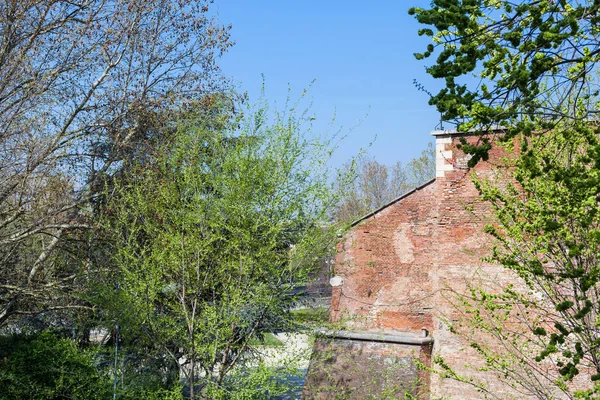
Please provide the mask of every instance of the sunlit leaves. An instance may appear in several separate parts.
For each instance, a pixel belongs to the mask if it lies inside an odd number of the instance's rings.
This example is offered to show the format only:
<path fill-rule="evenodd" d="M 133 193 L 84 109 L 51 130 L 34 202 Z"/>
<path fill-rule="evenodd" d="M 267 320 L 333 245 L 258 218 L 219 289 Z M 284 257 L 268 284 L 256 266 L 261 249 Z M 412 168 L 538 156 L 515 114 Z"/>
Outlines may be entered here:
<path fill-rule="evenodd" d="M 437 54 L 437 58 L 426 69 L 432 77 L 445 80 L 445 86 L 430 101 L 442 114 L 444 119 L 457 124 L 462 130 L 479 130 L 496 124 L 509 128 L 504 138 L 508 139 L 523 131 L 516 125 L 542 116 L 552 123 L 565 118 L 579 119 L 588 118 L 596 112 L 598 85 L 597 63 L 600 59 L 600 44 L 597 25 L 600 20 L 600 3 L 593 1 L 558 1 L 547 0 L 535 1 L 479 0 L 459 1 L 433 0 L 430 8 L 410 8 L 409 14 L 414 15 L 418 22 L 428 27 L 420 29 L 419 34 L 429 36 L 432 40 L 425 52 L 416 54 L 417 59 L 430 58 Z M 563 107 L 569 95 L 577 96 L 580 107 L 576 109 L 567 109 Z"/>
<path fill-rule="evenodd" d="M 500 264 L 518 275 L 532 292 L 541 294 L 544 300 L 532 305 L 536 315 L 541 315 L 541 322 L 525 315 L 518 318 L 527 333 L 537 336 L 538 351 L 528 359 L 521 355 L 523 362 L 556 363 L 563 385 L 557 385 L 564 391 L 571 393 L 568 383 L 583 370 L 600 370 L 596 355 L 598 343 L 597 322 L 600 315 L 598 292 L 600 288 L 600 205 L 599 201 L 600 184 L 597 160 L 598 138 L 595 125 L 586 120 L 580 121 L 567 119 L 542 135 L 519 134 L 517 141 L 521 143 L 520 154 L 514 155 L 503 171 L 504 180 L 489 181 L 477 179 L 476 184 L 483 197 L 492 208 L 496 222 L 485 230 L 498 240 L 499 245 L 493 249 L 489 261 Z M 528 303 L 516 292 L 511 292 L 509 301 L 516 305 Z M 524 131 L 535 124 L 523 124 L 519 127 Z M 486 301 L 486 296 L 478 295 L 479 303 Z M 577 103 L 572 101 L 571 106 L 577 107 Z"/>
<path fill-rule="evenodd" d="M 265 369 L 261 373 L 261 387 L 251 386 L 262 357 L 254 347 L 268 333 L 296 328 L 290 310 L 296 303 L 299 289 L 333 246 L 335 233 L 327 224 L 328 212 L 338 199 L 328 183 L 327 163 L 330 145 L 309 131 L 309 116 L 297 114 L 294 109 L 272 114 L 263 105 L 254 109 L 248 108 L 244 117 L 218 130 L 207 129 L 204 121 L 193 118 L 194 114 L 180 121 L 174 138 L 159 148 L 154 159 L 148 164 L 134 164 L 125 179 L 117 181 L 103 221 L 112 243 L 113 280 L 119 283 L 120 293 L 107 292 L 102 300 L 105 310 L 123 326 L 123 335 L 131 339 L 137 337 L 168 354 L 177 362 L 183 358 L 188 365 L 180 370 L 193 382 L 201 371 L 208 384 L 212 398 L 227 398 L 228 385 L 248 380 L 247 398 L 264 398 L 278 383 L 265 377 Z"/>

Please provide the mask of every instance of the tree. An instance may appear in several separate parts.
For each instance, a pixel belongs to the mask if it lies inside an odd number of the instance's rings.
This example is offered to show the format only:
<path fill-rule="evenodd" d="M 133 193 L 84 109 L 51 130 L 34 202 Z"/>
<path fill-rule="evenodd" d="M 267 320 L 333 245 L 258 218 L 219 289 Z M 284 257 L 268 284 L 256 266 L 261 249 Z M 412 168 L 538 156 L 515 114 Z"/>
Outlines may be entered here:
<path fill-rule="evenodd" d="M 595 1 L 546 0 L 534 1 L 483 0 L 461 1 L 433 0 L 431 9 L 412 8 L 408 11 L 425 27 L 419 30 L 419 35 L 429 36 L 432 40 L 425 52 L 416 54 L 417 59 L 425 59 L 439 51 L 435 64 L 426 68 L 431 77 L 445 80 L 445 87 L 429 100 L 441 112 L 444 119 L 455 122 L 461 130 L 485 130 L 494 125 L 507 127 L 504 139 L 509 139 L 521 133 L 528 135 L 552 129 L 557 120 L 592 119 L 597 112 L 598 86 L 597 64 L 600 58 L 600 45 L 598 27 L 600 20 L 600 4 Z M 466 146 L 465 151 L 473 155 L 471 166 L 487 156 L 489 143 L 482 142 L 480 146 Z M 536 123 L 546 119 L 542 125 Z"/>
<path fill-rule="evenodd" d="M 530 150 L 518 155 L 513 155 L 507 165 L 497 171 L 495 179 L 474 178 L 483 199 L 492 207 L 492 218 L 485 231 L 497 239 L 487 261 L 504 266 L 515 278 L 508 286 L 482 274 L 471 279 L 468 292 L 458 294 L 452 301 L 463 318 L 454 322 L 452 331 L 466 338 L 474 349 L 482 355 L 486 371 L 517 390 L 520 396 L 543 399 L 554 398 L 597 398 L 600 366 L 598 351 L 600 340 L 598 325 L 599 311 L 600 265 L 598 261 L 600 219 L 598 154 L 600 143 L 594 127 L 586 121 L 568 121 L 550 135 L 537 136 L 526 141 Z M 486 389 L 485 383 L 454 373 L 452 366 L 438 359 L 442 374 L 477 386 L 490 398 L 500 398 Z"/>
<path fill-rule="evenodd" d="M 435 177 L 436 159 L 435 147 L 432 143 L 428 143 L 427 147 L 422 151 L 419 157 L 411 159 L 405 168 L 408 179 L 411 185 L 416 186 L 422 184 Z M 396 183 L 395 187 L 399 187 Z M 402 193 L 406 191 L 403 189 Z M 398 167 L 400 167 L 398 163 Z"/>
<path fill-rule="evenodd" d="M 597 62 L 600 51 L 598 39 L 599 2 L 579 1 L 433 1 L 430 10 L 415 8 L 411 10 L 420 22 L 436 29 L 424 28 L 419 33 L 432 37 L 433 41 L 419 58 L 425 58 L 442 48 L 435 64 L 427 69 L 432 76 L 446 79 L 446 86 L 431 100 L 447 119 L 456 120 L 459 130 L 484 131 L 497 124 L 504 126 L 502 140 L 518 150 L 498 173 L 503 179 L 491 182 L 475 178 L 482 197 L 491 207 L 493 218 L 486 230 L 498 240 L 488 260 L 502 265 L 516 276 L 518 284 L 501 288 L 491 282 L 472 282 L 470 293 L 461 293 L 455 301 L 465 318 L 453 327 L 456 333 L 463 335 L 482 356 L 486 370 L 527 396 L 542 398 L 597 398 L 600 367 L 598 360 L 598 295 L 599 283 L 598 248 L 599 166 L 599 131 L 595 116 L 598 110 Z M 493 143 L 483 140 L 477 146 L 464 145 L 462 150 L 473 155 L 470 166 L 485 158 Z M 476 385 L 490 397 L 495 397 L 484 384 L 456 374 L 450 365 L 438 359 L 443 375 Z M 475 89 L 467 77 L 470 73 L 479 78 Z"/>
<path fill-rule="evenodd" d="M 382 206 L 415 187 L 435 177 L 435 150 L 431 142 L 421 153 L 420 157 L 410 160 L 406 166 L 399 161 L 390 168 L 387 166 L 365 156 L 360 157 L 357 161 L 353 161 L 344 165 L 343 169 L 344 173 L 338 181 L 338 191 L 343 193 L 336 211 L 336 220 L 342 222 L 350 222 L 359 217 Z M 354 180 L 348 186 L 347 177 L 355 176 Z"/>
<path fill-rule="evenodd" d="M 0 238 L 0 327 L 17 315 L 35 315 L 41 312 L 82 306 L 72 303 L 76 280 L 89 268 L 89 233 L 90 200 L 96 197 L 105 177 L 119 168 L 121 160 L 146 139 L 148 118 L 159 113 L 164 114 L 197 101 L 203 94 L 221 88 L 215 59 L 231 45 L 227 27 L 219 26 L 208 13 L 209 1 L 151 0 L 147 1 L 95 0 L 66 1 L 62 0 L 22 1 L 5 1 L 0 7 Z"/>
<path fill-rule="evenodd" d="M 96 300 L 107 313 L 107 323 L 117 322 L 125 339 L 157 350 L 179 367 L 189 383 L 191 400 L 196 396 L 195 386 L 202 381 L 212 398 L 263 398 L 274 395 L 281 385 L 261 368 L 261 356 L 252 344 L 269 333 L 296 328 L 289 309 L 296 303 L 297 289 L 304 284 L 322 256 L 332 249 L 335 230 L 326 226 L 327 211 L 337 199 L 329 187 L 325 165 L 329 146 L 304 136 L 305 120 L 292 110 L 287 114 L 271 114 L 262 106 L 226 129 L 215 131 L 193 118 L 181 123 L 172 143 L 162 146 L 154 162 L 133 168 L 127 178 L 117 183 L 105 209 L 104 226 L 111 238 L 110 252 L 114 270 L 100 282 Z"/>

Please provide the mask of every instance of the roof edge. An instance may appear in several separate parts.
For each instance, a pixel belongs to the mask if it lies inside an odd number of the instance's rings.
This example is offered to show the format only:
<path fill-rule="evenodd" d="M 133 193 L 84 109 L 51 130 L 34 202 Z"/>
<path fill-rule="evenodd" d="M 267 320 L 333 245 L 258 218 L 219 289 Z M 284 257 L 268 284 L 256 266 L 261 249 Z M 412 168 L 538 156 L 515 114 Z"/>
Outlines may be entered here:
<path fill-rule="evenodd" d="M 494 132 L 505 131 L 507 128 L 501 125 L 494 125 L 487 128 L 480 130 L 474 129 L 466 131 L 458 131 L 457 129 L 441 130 L 434 130 L 429 133 L 433 136 L 443 136 L 466 135 L 470 135 L 475 134 L 481 132 Z"/>
<path fill-rule="evenodd" d="M 436 179 L 434 178 L 430 180 L 419 186 L 418 186 L 411 190 L 394 199 L 380 207 L 364 215 L 356 220 L 350 224 L 350 227 L 354 227 L 361 222 L 373 216 L 388 207 L 405 198 L 422 189 L 436 181 Z"/>

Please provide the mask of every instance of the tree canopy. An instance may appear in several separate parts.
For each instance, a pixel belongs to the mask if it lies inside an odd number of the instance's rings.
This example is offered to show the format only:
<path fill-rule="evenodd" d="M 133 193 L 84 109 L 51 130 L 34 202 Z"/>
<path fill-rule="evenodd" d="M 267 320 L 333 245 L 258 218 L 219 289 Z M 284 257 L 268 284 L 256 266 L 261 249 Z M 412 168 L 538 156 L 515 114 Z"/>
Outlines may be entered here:
<path fill-rule="evenodd" d="M 151 162 L 132 166 L 126 177 L 115 182 L 103 211 L 103 226 L 109 239 L 108 255 L 102 264 L 114 266 L 99 281 L 94 299 L 104 313 L 106 327 L 118 323 L 125 341 L 144 345 L 166 358 L 192 383 L 204 382 L 211 398 L 262 398 L 277 391 L 276 371 L 261 369 L 262 357 L 255 347 L 269 333 L 298 330 L 290 310 L 297 303 L 299 290 L 333 247 L 337 233 L 328 221 L 328 212 L 338 199 L 329 184 L 326 164 L 330 147 L 307 132 L 307 120 L 293 109 L 286 114 L 269 113 L 264 106 L 254 110 L 248 109 L 242 118 L 217 130 L 209 129 L 202 115 L 191 114 L 180 122 L 172 141 L 160 146 Z"/>
<path fill-rule="evenodd" d="M 0 328 L 12 317 L 78 306 L 72 303 L 74 282 L 89 269 L 89 218 L 92 212 L 90 201 L 96 197 L 105 177 L 112 174 L 129 155 L 155 131 L 151 125 L 153 117 L 160 113 L 162 121 L 168 120 L 168 113 L 200 100 L 204 94 L 222 89 L 223 85 L 215 61 L 232 43 L 229 37 L 229 28 L 219 25 L 209 13 L 209 1 L 147 0 L 141 1 L 101 0 L 3 1 L 0 10 Z"/>
<path fill-rule="evenodd" d="M 595 119 L 599 92 L 597 64 L 600 59 L 600 4 L 596 1 L 544 0 L 532 1 L 484 0 L 432 0 L 430 9 L 412 8 L 408 11 L 424 26 L 418 34 L 432 38 L 424 52 L 415 54 L 417 59 L 426 59 L 437 54 L 436 62 L 425 69 L 432 77 L 444 80 L 445 86 L 429 100 L 442 113 L 443 119 L 457 124 L 461 130 L 486 129 L 493 125 L 500 125 L 507 128 L 506 139 L 523 132 L 527 135 L 548 128 L 532 120 L 545 120 L 551 128 L 553 121 L 564 119 Z M 475 156 L 474 163 L 482 154 L 470 149 Z"/>

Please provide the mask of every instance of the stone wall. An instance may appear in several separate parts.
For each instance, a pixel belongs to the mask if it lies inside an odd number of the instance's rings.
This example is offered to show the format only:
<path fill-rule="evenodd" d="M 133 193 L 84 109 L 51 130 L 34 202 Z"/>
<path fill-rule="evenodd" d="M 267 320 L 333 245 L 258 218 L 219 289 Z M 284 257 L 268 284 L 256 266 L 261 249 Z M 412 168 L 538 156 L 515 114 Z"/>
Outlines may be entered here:
<path fill-rule="evenodd" d="M 405 399 L 407 394 L 419 398 L 425 398 L 424 392 L 428 391 L 428 375 L 418 367 L 418 363 L 429 363 L 431 348 L 429 344 L 420 345 L 358 340 L 343 338 L 329 338 L 323 337 L 316 340 L 302 397 L 306 400 L 352 399 L 376 400 L 383 399 Z"/>

